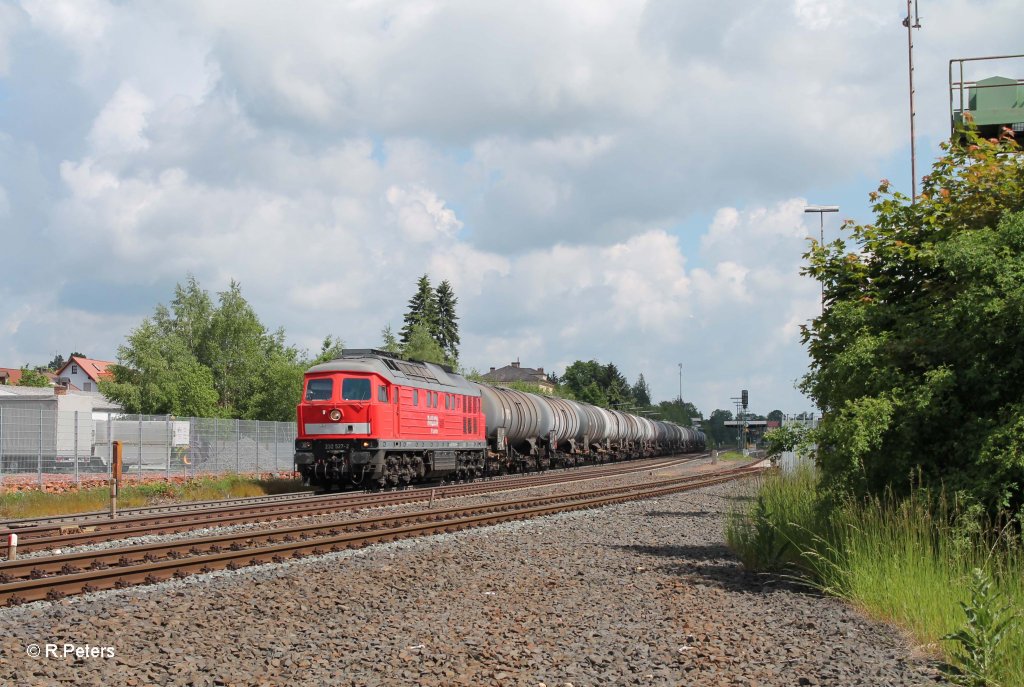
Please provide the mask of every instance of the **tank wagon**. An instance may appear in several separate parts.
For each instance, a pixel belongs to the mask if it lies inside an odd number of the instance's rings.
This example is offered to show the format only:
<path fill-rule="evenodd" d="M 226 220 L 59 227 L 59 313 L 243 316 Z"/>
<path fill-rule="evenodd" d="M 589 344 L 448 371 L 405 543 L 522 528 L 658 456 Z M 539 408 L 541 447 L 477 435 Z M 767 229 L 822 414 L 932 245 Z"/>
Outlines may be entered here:
<path fill-rule="evenodd" d="M 345 350 L 340 358 L 310 368 L 305 375 L 302 400 L 297 408 L 296 469 L 308 483 L 326 487 L 354 485 L 366 487 L 399 486 L 427 480 L 458 479 L 704 450 L 704 434 L 686 427 L 569 400 L 468 381 L 444 365 L 408 360 L 380 350 Z"/>

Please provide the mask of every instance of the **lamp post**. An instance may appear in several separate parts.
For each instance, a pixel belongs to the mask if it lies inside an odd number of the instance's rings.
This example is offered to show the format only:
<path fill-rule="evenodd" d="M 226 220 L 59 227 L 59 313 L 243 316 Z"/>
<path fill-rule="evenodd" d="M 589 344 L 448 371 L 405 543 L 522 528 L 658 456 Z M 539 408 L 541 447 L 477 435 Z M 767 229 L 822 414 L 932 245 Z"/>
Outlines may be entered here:
<path fill-rule="evenodd" d="M 681 408 L 683 403 L 682 398 L 682 363 L 678 363 L 679 373 L 679 399 Z"/>
<path fill-rule="evenodd" d="M 913 0 L 913 20 L 911 16 L 911 0 L 907 0 L 907 15 L 902 21 L 903 26 L 907 28 L 908 50 L 909 100 L 911 164 L 911 178 L 912 188 L 911 201 L 912 205 L 916 203 L 916 160 L 915 137 L 915 102 L 913 50 L 913 38 L 912 29 L 921 29 L 917 8 L 917 0 Z"/>
<path fill-rule="evenodd" d="M 823 220 L 824 213 L 837 213 L 840 207 L 836 205 L 810 205 L 804 208 L 804 213 L 815 213 L 819 214 L 820 243 L 823 247 L 824 243 Z M 822 280 L 821 285 L 821 307 L 823 312 L 823 295 L 824 283 Z"/>

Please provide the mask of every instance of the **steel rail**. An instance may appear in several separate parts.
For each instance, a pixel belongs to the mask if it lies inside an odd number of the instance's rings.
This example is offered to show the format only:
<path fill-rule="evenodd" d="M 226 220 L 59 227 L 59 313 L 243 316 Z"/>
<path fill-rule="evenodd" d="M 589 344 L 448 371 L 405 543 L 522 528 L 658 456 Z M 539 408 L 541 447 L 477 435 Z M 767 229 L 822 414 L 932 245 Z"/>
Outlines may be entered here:
<path fill-rule="evenodd" d="M 514 480 L 475 482 L 432 489 L 420 489 L 370 494 L 348 494 L 275 504 L 259 504 L 237 508 L 212 509 L 184 514 L 165 514 L 81 523 L 72 528 L 47 526 L 19 531 L 19 553 L 25 553 L 158 534 L 175 534 L 201 529 L 259 522 L 268 522 L 330 514 L 342 511 L 425 502 L 435 498 L 450 498 L 604 478 L 637 472 L 663 469 L 691 462 L 697 458 L 685 458 L 644 466 L 623 466 L 599 472 L 560 471 Z"/>
<path fill-rule="evenodd" d="M 681 465 L 698 459 L 684 458 L 664 461 L 653 465 L 616 465 L 600 472 L 559 470 L 533 476 L 504 480 L 477 481 L 427 489 L 404 489 L 395 491 L 340 493 L 278 503 L 264 503 L 206 509 L 181 513 L 162 513 L 113 519 L 97 519 L 65 525 L 50 524 L 17 529 L 19 551 L 25 553 L 57 546 L 78 546 L 150 534 L 175 533 L 207 527 L 261 521 L 271 521 L 351 510 L 423 502 L 433 498 L 442 499 L 476 495 L 482 493 L 601 478 Z"/>
<path fill-rule="evenodd" d="M 397 492 L 393 489 L 378 491 L 355 491 L 336 493 L 322 493 L 300 492 L 285 494 L 223 499 L 160 505 L 120 510 L 118 519 L 110 519 L 105 511 L 96 511 L 58 516 L 13 519 L 0 522 L 0 536 L 13 532 L 25 536 L 48 529 L 56 532 L 62 527 L 79 525 L 90 526 L 94 520 L 99 524 L 128 520 L 137 516 L 164 515 L 210 511 L 232 507 L 260 506 L 282 502 L 309 501 L 344 498 L 357 498 L 369 495 L 391 494 Z M 585 465 L 568 468 L 558 468 L 536 473 L 517 473 L 483 478 L 469 482 L 446 483 L 419 485 L 397 491 L 414 492 L 419 490 L 444 489 L 471 484 L 507 482 L 538 479 L 551 474 L 563 474 L 569 470 L 597 474 L 627 470 L 656 469 L 662 465 L 695 460 L 708 455 L 703 453 L 696 456 L 677 454 L 673 456 L 643 459 L 625 464 L 621 462 L 611 464 Z"/>
<path fill-rule="evenodd" d="M 142 544 L 103 550 L 91 550 L 4 562 L 0 562 L 0 581 L 9 581 L 14 578 L 37 577 L 69 567 L 93 565 L 109 565 L 167 555 L 172 552 L 193 553 L 198 549 L 212 550 L 244 544 L 328 532 L 336 534 L 338 530 L 363 530 L 382 527 L 424 518 L 431 519 L 508 508 L 511 503 L 517 507 L 526 504 L 536 504 L 577 499 L 635 490 L 652 484 L 606 487 L 573 494 L 538 496 L 473 506 L 460 506 L 407 513 L 395 513 L 351 520 L 339 520 L 321 523 L 308 523 L 285 528 L 273 528 L 255 531 L 239 532 L 173 541 Z M 705 475 L 687 475 L 661 480 L 654 486 L 691 482 L 701 479 Z M 729 474 L 730 471 L 720 471 L 714 474 Z M 745 469 L 740 466 L 733 471 Z"/>
<path fill-rule="evenodd" d="M 710 474 L 671 478 L 654 484 L 611 487 L 575 494 L 521 499 L 474 507 L 459 507 L 402 515 L 381 516 L 362 520 L 208 538 L 155 545 L 145 545 L 4 563 L 0 565 L 0 603 L 11 605 L 42 599 L 55 599 L 71 594 L 161 581 L 194 573 L 300 558 L 311 553 L 315 555 L 410 537 L 452 531 L 561 512 L 591 508 L 644 498 L 651 498 L 712 485 L 759 473 L 762 469 L 752 464 Z M 80 572 L 76 566 L 86 561 L 99 568 Z M 317 532 L 326 532 L 326 536 L 311 536 Z M 107 567 L 116 558 L 116 567 Z M 15 577 L 29 578 L 11 581 Z"/>

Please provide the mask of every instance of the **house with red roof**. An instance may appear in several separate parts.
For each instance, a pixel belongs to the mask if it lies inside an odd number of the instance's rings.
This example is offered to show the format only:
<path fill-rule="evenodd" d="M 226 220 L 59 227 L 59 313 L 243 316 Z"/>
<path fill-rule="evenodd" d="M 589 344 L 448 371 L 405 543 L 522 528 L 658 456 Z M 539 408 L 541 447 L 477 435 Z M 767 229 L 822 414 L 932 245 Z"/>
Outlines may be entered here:
<path fill-rule="evenodd" d="M 9 385 L 13 386 L 18 384 L 22 375 L 22 370 L 18 368 L 0 368 L 0 385 Z"/>
<path fill-rule="evenodd" d="M 0 385 L 9 386 L 14 386 L 18 385 L 25 370 L 22 368 L 4 368 L 0 367 Z M 57 381 L 56 375 L 48 371 L 41 372 L 49 381 L 51 386 L 56 385 Z"/>
<path fill-rule="evenodd" d="M 83 391 L 99 392 L 99 380 L 113 380 L 113 373 L 109 368 L 117 363 L 116 362 L 96 360 L 73 355 L 70 360 L 56 373 L 59 382 L 69 384 Z"/>

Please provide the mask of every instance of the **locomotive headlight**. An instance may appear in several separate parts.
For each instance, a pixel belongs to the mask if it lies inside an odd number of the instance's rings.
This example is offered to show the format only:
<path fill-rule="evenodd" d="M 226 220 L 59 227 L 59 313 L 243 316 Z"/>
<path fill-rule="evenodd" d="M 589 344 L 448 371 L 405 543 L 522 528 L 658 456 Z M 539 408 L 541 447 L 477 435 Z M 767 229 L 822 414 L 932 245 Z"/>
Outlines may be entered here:
<path fill-rule="evenodd" d="M 369 441 L 363 441 L 362 444 L 363 447 L 369 447 L 370 443 Z"/>
<path fill-rule="evenodd" d="M 339 409 L 335 409 L 331 411 L 329 416 L 331 420 L 336 422 L 340 420 L 342 415 Z"/>

